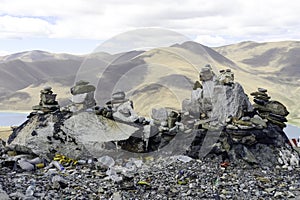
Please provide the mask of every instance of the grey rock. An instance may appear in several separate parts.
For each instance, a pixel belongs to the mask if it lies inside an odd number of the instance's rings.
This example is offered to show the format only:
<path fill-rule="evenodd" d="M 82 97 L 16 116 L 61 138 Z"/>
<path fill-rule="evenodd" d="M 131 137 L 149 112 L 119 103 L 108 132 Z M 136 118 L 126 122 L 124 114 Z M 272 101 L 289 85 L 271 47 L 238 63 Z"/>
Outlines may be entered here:
<path fill-rule="evenodd" d="M 97 89 L 92 85 L 75 85 L 75 86 L 71 88 L 71 94 L 75 95 L 80 94 L 92 92 L 93 92 Z"/>
<path fill-rule="evenodd" d="M 258 88 L 258 91 L 264 93 L 268 92 L 267 91 L 267 89 L 263 88 Z"/>
<path fill-rule="evenodd" d="M 212 107 L 213 107 L 210 118 L 213 119 L 219 124 L 225 124 L 228 117 L 229 116 L 235 117 L 239 119 L 240 118 L 244 115 L 244 112 L 249 112 L 253 110 L 253 108 L 251 104 L 247 95 L 245 94 L 243 89 L 241 85 L 237 83 L 235 83 L 232 87 L 220 85 L 216 85 L 213 90 L 212 101 Z"/>
<path fill-rule="evenodd" d="M 256 115 L 254 117 L 249 120 L 254 124 L 262 126 L 264 128 L 268 127 L 267 126 L 267 125 L 266 121 L 261 118 L 260 116 Z"/>
<path fill-rule="evenodd" d="M 253 126 L 239 125 L 237 125 L 239 129 L 246 130 L 252 129 L 253 127 Z"/>
<path fill-rule="evenodd" d="M 271 112 L 275 114 L 283 116 L 287 116 L 289 113 L 286 108 L 283 104 L 277 101 L 271 101 L 266 104 L 266 108 Z"/>
<path fill-rule="evenodd" d="M 241 143 L 248 145 L 252 145 L 256 143 L 257 143 L 256 137 L 252 134 L 253 135 L 243 137 Z"/>
<path fill-rule="evenodd" d="M 14 199 L 25 199 L 25 195 L 22 193 L 18 191 L 16 192 L 10 193 L 9 196 L 10 198 L 9 199 L 13 198 Z"/>
<path fill-rule="evenodd" d="M 0 199 L 3 200 L 10 200 L 10 198 L 6 192 L 0 188 Z"/>
<path fill-rule="evenodd" d="M 244 121 L 250 121 L 250 117 L 248 116 L 244 116 L 246 117 L 242 117 L 241 120 Z"/>
<path fill-rule="evenodd" d="M 274 195 L 275 199 L 276 197 L 279 198 L 281 197 L 281 199 L 284 195 L 284 193 L 279 191 L 276 191 Z"/>
<path fill-rule="evenodd" d="M 165 108 L 161 108 L 157 109 L 153 108 L 152 111 L 151 118 L 159 122 L 166 121 L 167 121 L 168 117 L 168 112 Z"/>
<path fill-rule="evenodd" d="M 238 127 L 231 124 L 229 124 L 225 127 L 228 129 L 236 129 L 234 130 L 238 129 Z"/>
<path fill-rule="evenodd" d="M 43 103 L 44 104 L 49 105 L 56 104 L 56 96 L 58 95 L 54 94 L 41 94 L 41 100 Z"/>
<path fill-rule="evenodd" d="M 130 101 L 128 101 L 130 100 L 119 103 L 116 103 L 112 105 L 113 114 L 114 119 L 118 119 L 125 122 L 134 122 L 138 120 L 139 118 L 139 117 L 134 110 Z"/>
<path fill-rule="evenodd" d="M 114 121 L 92 113 L 82 112 L 65 119 L 61 113 L 45 116 L 45 118 L 42 116 L 36 115 L 29 119 L 26 125 L 15 131 L 15 138 L 11 138 L 9 146 L 14 149 L 17 148 L 21 149 L 21 148 L 30 150 L 29 152 L 36 154 L 43 158 L 47 157 L 47 155 L 51 154 L 51 149 L 56 149 L 61 154 L 74 159 L 81 158 L 89 158 L 91 155 L 99 157 L 103 155 L 106 142 L 125 140 L 127 139 L 139 129 L 134 126 L 132 126 Z M 48 120 L 48 125 L 45 127 L 39 127 L 39 122 L 41 119 Z M 32 136 L 32 131 L 36 131 L 37 135 Z"/>
<path fill-rule="evenodd" d="M 46 91 L 51 91 L 52 89 L 52 87 L 50 86 L 46 86 L 42 89 Z"/>
<path fill-rule="evenodd" d="M 28 160 L 22 159 L 18 161 L 18 165 L 19 165 L 21 169 L 28 171 L 30 171 L 34 170 L 34 165 L 27 161 Z"/>
<path fill-rule="evenodd" d="M 211 68 L 212 67 L 205 67 L 200 70 L 199 78 L 200 76 L 200 81 L 205 81 L 212 80 L 214 76 L 214 74 Z"/>
<path fill-rule="evenodd" d="M 287 198 L 294 198 L 295 196 L 292 192 L 288 191 L 287 194 Z"/>
<path fill-rule="evenodd" d="M 52 186 L 53 188 L 58 189 L 62 188 L 63 189 L 68 186 L 67 180 L 65 180 L 62 176 L 58 175 L 56 175 L 52 177 L 51 181 L 53 185 Z"/>
<path fill-rule="evenodd" d="M 78 86 L 83 85 L 87 85 L 90 83 L 88 81 L 80 80 L 74 84 Z"/>
<path fill-rule="evenodd" d="M 124 100 L 126 96 L 125 92 L 123 91 L 119 91 L 112 94 L 112 99 L 115 100 Z"/>
<path fill-rule="evenodd" d="M 85 93 L 79 94 L 77 94 L 73 95 L 71 100 L 75 105 L 76 107 L 76 109 L 75 109 L 77 112 L 82 110 L 86 110 L 95 106 L 96 104 L 96 102 L 94 98 L 94 91 L 93 91 Z M 82 104 L 80 105 L 76 105 L 77 104 Z"/>

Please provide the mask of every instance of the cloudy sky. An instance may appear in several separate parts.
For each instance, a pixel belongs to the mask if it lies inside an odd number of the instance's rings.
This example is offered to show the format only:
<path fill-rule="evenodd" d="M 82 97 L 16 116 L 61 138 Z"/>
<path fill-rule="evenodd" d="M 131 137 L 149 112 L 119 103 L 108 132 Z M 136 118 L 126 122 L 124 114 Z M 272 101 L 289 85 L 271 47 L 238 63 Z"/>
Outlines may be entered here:
<path fill-rule="evenodd" d="M 190 39 L 208 46 L 219 46 L 248 40 L 261 42 L 262 41 L 300 40 L 300 23 L 299 19 L 300 1 L 296 0 L 215 0 L 159 0 L 155 1 L 143 0 L 0 0 L 0 55 L 22 51 L 37 49 L 55 52 L 65 52 L 79 54 L 89 53 L 95 49 L 98 45 L 119 34 L 141 28 L 160 28 L 177 32 L 184 35 Z"/>

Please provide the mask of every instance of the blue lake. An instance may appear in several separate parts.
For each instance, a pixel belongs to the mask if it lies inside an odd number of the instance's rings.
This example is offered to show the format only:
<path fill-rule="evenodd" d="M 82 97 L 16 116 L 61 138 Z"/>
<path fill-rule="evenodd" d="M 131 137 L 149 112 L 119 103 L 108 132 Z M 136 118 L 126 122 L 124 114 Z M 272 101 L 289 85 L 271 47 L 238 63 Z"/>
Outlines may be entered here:
<path fill-rule="evenodd" d="M 26 121 L 28 114 L 29 113 L 23 113 L 7 112 L 0 112 L 0 126 L 15 126 L 20 125 L 24 122 Z"/>
<path fill-rule="evenodd" d="M 20 125 L 24 122 L 25 122 L 29 113 L 5 112 L 0 112 L 0 126 L 16 126 Z M 284 130 L 288 137 L 291 138 L 299 138 L 300 136 L 300 127 L 297 127 L 292 125 L 288 125 Z"/>

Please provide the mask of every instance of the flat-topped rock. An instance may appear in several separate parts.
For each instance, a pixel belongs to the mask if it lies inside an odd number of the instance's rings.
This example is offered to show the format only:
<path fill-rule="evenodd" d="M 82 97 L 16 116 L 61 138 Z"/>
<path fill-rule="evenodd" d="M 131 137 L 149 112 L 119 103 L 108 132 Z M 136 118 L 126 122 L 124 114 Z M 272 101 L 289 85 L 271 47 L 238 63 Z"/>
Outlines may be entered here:
<path fill-rule="evenodd" d="M 87 85 L 90 83 L 88 81 L 80 80 L 74 84 L 78 86 L 83 85 Z"/>
<path fill-rule="evenodd" d="M 42 89 L 46 91 L 51 91 L 52 89 L 52 87 L 50 86 L 46 86 Z"/>
<path fill-rule="evenodd" d="M 260 96 L 258 95 L 265 96 L 269 96 L 267 94 L 262 92 L 256 91 L 249 94 L 252 96 Z"/>
<path fill-rule="evenodd" d="M 112 94 L 112 100 L 125 100 L 126 95 L 124 91 L 119 91 Z"/>
<path fill-rule="evenodd" d="M 75 85 L 75 86 L 71 88 L 71 94 L 74 95 L 86 93 L 93 92 L 96 90 L 95 86 L 91 85 Z"/>
<path fill-rule="evenodd" d="M 266 108 L 271 112 L 275 114 L 283 116 L 286 116 L 290 113 L 286 110 L 288 109 L 281 103 L 277 101 L 271 101 L 266 104 Z"/>
<path fill-rule="evenodd" d="M 258 88 L 258 91 L 264 93 L 268 92 L 267 91 L 267 89 L 263 88 Z"/>

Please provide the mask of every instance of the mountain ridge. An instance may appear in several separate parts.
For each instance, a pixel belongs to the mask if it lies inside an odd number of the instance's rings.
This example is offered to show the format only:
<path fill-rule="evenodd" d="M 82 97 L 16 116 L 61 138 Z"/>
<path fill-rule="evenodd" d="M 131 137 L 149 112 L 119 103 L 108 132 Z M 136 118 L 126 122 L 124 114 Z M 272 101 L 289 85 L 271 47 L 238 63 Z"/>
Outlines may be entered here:
<path fill-rule="evenodd" d="M 96 52 L 86 55 L 56 54 L 44 51 L 29 51 L 0 57 L 0 109 L 5 110 L 12 108 L 16 110 L 31 109 L 29 105 L 37 100 L 38 92 L 43 85 L 52 85 L 57 92 L 61 102 L 67 101 L 69 97 L 69 88 L 78 78 L 87 79 L 95 84 L 101 84 L 102 90 L 95 96 L 101 104 L 110 98 L 109 92 L 118 88 L 123 89 L 131 96 L 141 113 L 143 108 L 137 105 L 149 106 L 145 112 L 149 111 L 154 104 L 150 104 L 152 100 L 161 105 L 170 102 L 177 105 L 176 101 L 170 101 L 171 97 L 179 100 L 191 96 L 187 89 L 193 87 L 190 80 L 197 81 L 199 69 L 207 64 L 211 64 L 216 74 L 221 69 L 230 68 L 235 74 L 236 81 L 244 85 L 247 93 L 254 91 L 258 87 L 264 87 L 269 89 L 271 96 L 286 104 L 291 113 L 290 118 L 291 124 L 300 125 L 300 108 L 296 101 L 300 96 L 300 68 L 298 64 L 300 60 L 297 56 L 300 51 L 300 41 L 269 42 L 260 43 L 249 41 L 219 47 L 211 48 L 192 41 L 188 41 L 181 44 L 175 44 L 169 47 L 162 47 L 144 51 L 133 51 L 116 54 L 111 54 L 103 52 Z M 143 96 L 134 91 L 146 91 Z M 108 92 L 102 92 L 104 88 L 110 88 Z M 149 94 L 153 95 L 156 99 L 149 98 Z M 162 96 L 162 91 L 167 92 Z M 20 102 L 16 104 L 18 98 Z"/>

